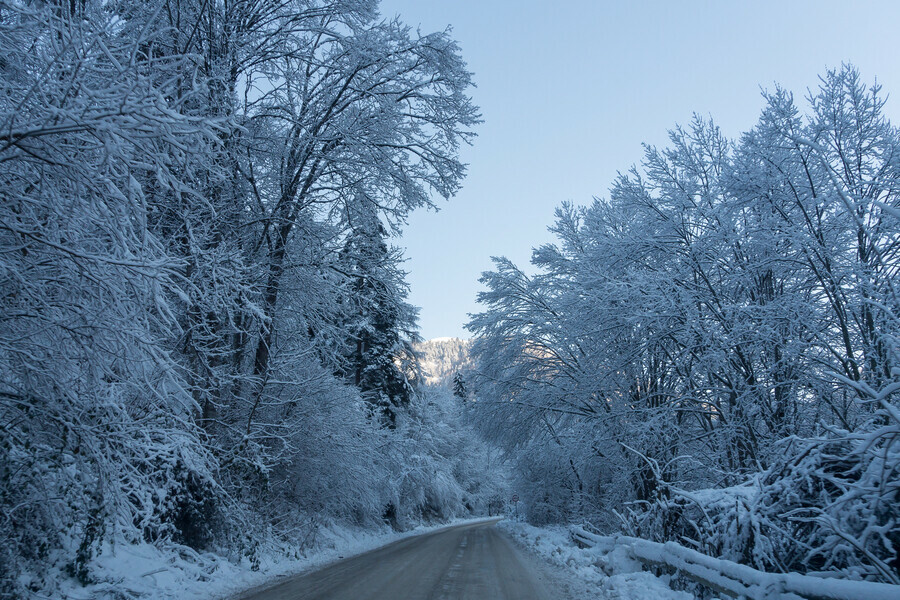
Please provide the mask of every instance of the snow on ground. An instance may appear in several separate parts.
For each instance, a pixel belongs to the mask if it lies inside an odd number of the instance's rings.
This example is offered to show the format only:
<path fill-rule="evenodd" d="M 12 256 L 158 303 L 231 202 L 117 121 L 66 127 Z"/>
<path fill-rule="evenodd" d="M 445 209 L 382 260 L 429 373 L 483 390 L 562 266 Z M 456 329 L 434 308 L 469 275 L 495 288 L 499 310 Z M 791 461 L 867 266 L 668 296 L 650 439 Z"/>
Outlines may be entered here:
<path fill-rule="evenodd" d="M 539 528 L 524 523 L 503 521 L 497 525 L 506 530 L 514 540 L 547 560 L 567 574 L 568 596 L 593 600 L 695 600 L 690 593 L 669 589 L 665 577 L 657 577 L 650 573 L 641 571 L 641 564 L 625 556 L 622 547 L 609 552 L 598 548 L 580 549 L 571 541 L 568 531 L 561 527 L 549 527 Z"/>
<path fill-rule="evenodd" d="M 62 572 L 44 574 L 61 582 L 58 592 L 60 600 L 140 599 L 167 600 L 220 600 L 241 597 L 247 590 L 276 584 L 280 579 L 303 573 L 347 557 L 357 555 L 400 539 L 457 524 L 481 521 L 485 519 L 463 519 L 433 526 L 420 526 L 404 532 L 393 531 L 387 526 L 379 530 L 355 529 L 334 525 L 319 530 L 318 550 L 306 554 L 272 551 L 261 556 L 258 570 L 254 571 L 246 558 L 237 563 L 211 553 L 198 553 L 181 546 L 161 549 L 149 544 L 107 546 L 102 554 L 93 561 L 93 573 L 102 579 L 84 588 Z"/>

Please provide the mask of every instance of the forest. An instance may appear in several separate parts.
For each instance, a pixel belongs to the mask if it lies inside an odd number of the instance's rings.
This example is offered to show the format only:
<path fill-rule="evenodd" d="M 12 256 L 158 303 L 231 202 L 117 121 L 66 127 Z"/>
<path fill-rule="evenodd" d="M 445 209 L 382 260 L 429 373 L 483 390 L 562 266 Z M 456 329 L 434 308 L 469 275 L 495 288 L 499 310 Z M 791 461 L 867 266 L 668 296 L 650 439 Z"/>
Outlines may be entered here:
<path fill-rule="evenodd" d="M 769 572 L 798 572 L 900 584 L 900 132 L 884 115 L 885 95 L 849 65 L 824 73 L 818 88 L 799 100 L 787 89 L 769 90 L 757 125 L 732 141 L 707 117 L 671 130 L 667 148 L 646 147 L 643 162 L 621 173 L 605 198 L 557 208 L 553 243 L 537 247 L 527 269 L 500 257 L 482 278 L 481 311 L 467 324 L 475 339 L 421 343 L 400 250 L 392 244 L 414 210 L 434 209 L 459 191 L 467 172 L 459 151 L 473 142 L 482 118 L 472 96 L 473 78 L 449 30 L 427 34 L 380 14 L 377 0 L 0 0 L 0 598 L 57 597 L 79 585 L 114 598 L 137 598 L 110 579 L 102 561 L 122 548 L 145 548 L 195 567 L 200 581 L 222 560 L 255 570 L 273 554 L 299 558 L 315 550 L 334 527 L 400 530 L 503 510 L 513 493 L 533 526 L 578 524 L 593 531 L 669 541 Z"/>
<path fill-rule="evenodd" d="M 878 85 L 866 85 L 851 65 L 824 74 L 820 87 L 799 103 L 788 89 L 770 91 L 757 125 L 734 141 L 726 139 L 711 120 L 697 117 L 688 126 L 672 129 L 667 148 L 646 147 L 642 163 L 619 175 L 608 195 L 586 207 L 560 205 L 552 229 L 557 241 L 534 249 L 531 274 L 501 257 L 483 278 L 482 311 L 470 321 L 478 370 L 479 426 L 515 459 L 517 486 L 533 523 L 587 522 L 601 532 L 618 531 L 656 541 L 671 541 L 768 572 L 828 573 L 848 578 L 900 584 L 900 263 L 900 133 L 883 115 L 885 98 Z"/>
<path fill-rule="evenodd" d="M 0 3 L 0 459 L 0 597 L 57 596 L 59 582 L 68 578 L 91 585 L 104 577 L 94 561 L 122 546 L 146 544 L 202 562 L 202 552 L 256 565 L 264 551 L 300 551 L 314 542 L 320 525 L 336 521 L 364 527 L 389 522 L 396 528 L 479 510 L 498 486 L 478 461 L 485 446 L 462 424 L 456 403 L 439 409 L 421 390 L 416 354 L 416 310 L 408 304 L 401 254 L 389 242 L 412 210 L 453 195 L 466 172 L 457 150 L 469 141 L 481 116 L 469 95 L 471 80 L 457 46 L 446 32 L 419 34 L 396 20 L 381 19 L 376 1 L 282 0 L 8 1 Z"/>

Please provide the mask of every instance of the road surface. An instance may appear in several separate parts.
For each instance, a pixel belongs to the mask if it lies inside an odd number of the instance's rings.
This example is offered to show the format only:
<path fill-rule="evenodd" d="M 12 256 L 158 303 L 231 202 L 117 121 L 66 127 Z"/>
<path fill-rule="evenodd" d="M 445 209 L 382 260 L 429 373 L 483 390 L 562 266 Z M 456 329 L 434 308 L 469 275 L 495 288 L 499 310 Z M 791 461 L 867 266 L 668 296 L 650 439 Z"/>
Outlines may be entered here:
<path fill-rule="evenodd" d="M 264 590 L 255 590 L 243 596 L 241 600 L 402 600 L 555 600 L 558 596 L 549 594 L 548 589 L 553 587 L 544 574 L 544 567 L 518 547 L 501 531 L 494 527 L 496 520 L 457 526 L 397 541 L 384 547 L 333 564 L 320 570 L 291 579 Z"/>

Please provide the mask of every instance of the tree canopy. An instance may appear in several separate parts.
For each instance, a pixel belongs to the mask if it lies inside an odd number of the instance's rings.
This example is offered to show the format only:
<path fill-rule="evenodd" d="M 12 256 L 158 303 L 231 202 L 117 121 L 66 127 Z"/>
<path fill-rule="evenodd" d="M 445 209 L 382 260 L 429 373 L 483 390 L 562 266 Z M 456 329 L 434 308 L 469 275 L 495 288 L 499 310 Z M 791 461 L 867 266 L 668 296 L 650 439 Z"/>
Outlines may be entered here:
<path fill-rule="evenodd" d="M 734 143 L 702 117 L 672 131 L 668 148 L 647 147 L 643 163 L 618 177 L 608 197 L 583 208 L 562 204 L 553 229 L 558 242 L 534 249 L 532 276 L 502 257 L 482 279 L 487 289 L 479 298 L 485 309 L 468 324 L 477 337 L 473 352 L 480 366 L 479 405 L 487 431 L 517 453 L 530 517 L 539 522 L 591 518 L 606 528 L 622 522 L 636 534 L 689 541 L 713 553 L 776 570 L 843 569 L 896 584 L 900 539 L 896 536 L 898 462 L 898 368 L 900 234 L 900 132 L 885 119 L 880 87 L 863 85 L 855 68 L 848 66 L 825 74 L 804 115 L 787 90 L 772 91 L 757 125 Z"/>

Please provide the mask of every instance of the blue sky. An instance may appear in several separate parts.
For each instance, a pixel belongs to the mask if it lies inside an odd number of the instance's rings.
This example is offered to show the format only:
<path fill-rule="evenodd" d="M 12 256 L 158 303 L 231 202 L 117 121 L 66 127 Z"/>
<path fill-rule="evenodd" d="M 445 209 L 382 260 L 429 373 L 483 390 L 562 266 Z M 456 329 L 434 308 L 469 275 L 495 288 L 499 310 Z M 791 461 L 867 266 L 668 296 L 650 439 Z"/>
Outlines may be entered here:
<path fill-rule="evenodd" d="M 425 33 L 451 26 L 478 87 L 472 93 L 485 118 L 472 147 L 462 151 L 470 171 L 461 191 L 437 212 L 416 212 L 397 245 L 405 248 L 412 303 L 421 307 L 421 333 L 426 339 L 445 336 L 470 337 L 463 327 L 469 313 L 481 310 L 475 301 L 480 273 L 491 268 L 490 256 L 505 255 L 521 266 L 527 265 L 533 247 L 553 239 L 547 231 L 556 206 L 567 200 L 582 205 L 605 195 L 615 176 L 641 160 L 643 142 L 664 146 L 668 128 L 689 121 L 693 112 L 712 117 L 731 138 L 754 125 L 762 105 L 760 87 L 771 89 L 776 82 L 800 95 L 816 84 L 819 75 L 845 61 L 856 65 L 867 83 L 877 80 L 891 97 L 886 108 L 896 125 L 900 120 L 900 66 L 897 37 L 900 26 L 900 2 L 832 1 L 676 1 L 615 2 L 576 0 L 537 2 L 526 0 L 382 0 L 382 15 L 396 16 Z"/>

